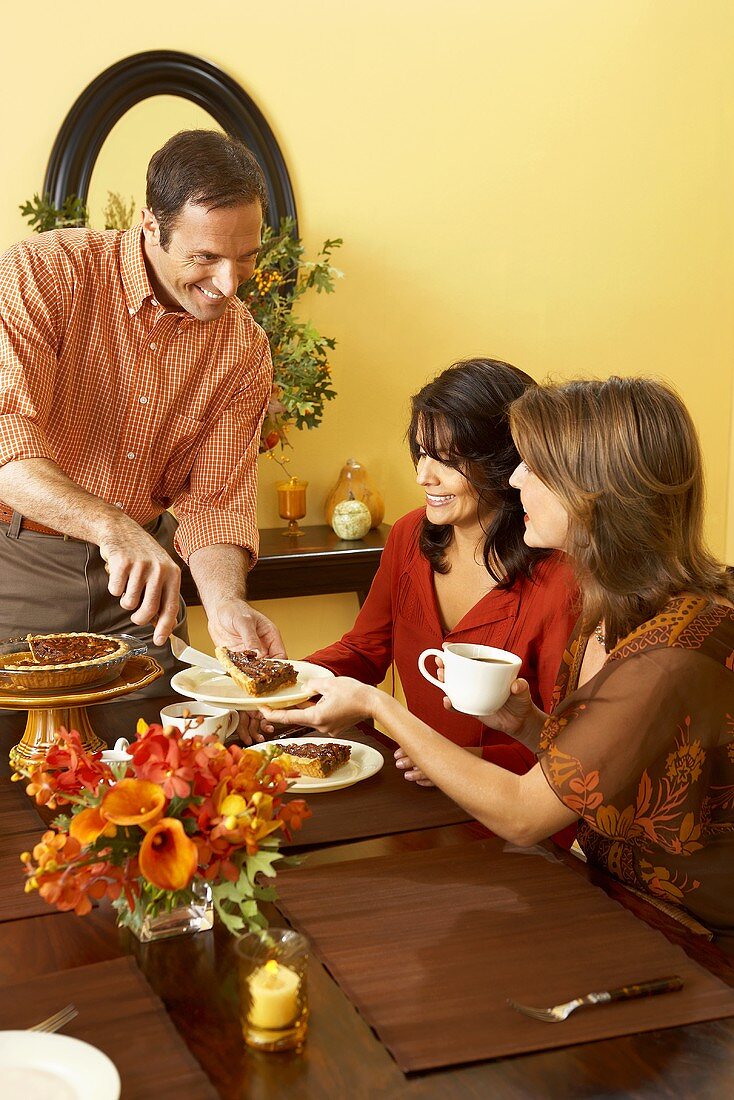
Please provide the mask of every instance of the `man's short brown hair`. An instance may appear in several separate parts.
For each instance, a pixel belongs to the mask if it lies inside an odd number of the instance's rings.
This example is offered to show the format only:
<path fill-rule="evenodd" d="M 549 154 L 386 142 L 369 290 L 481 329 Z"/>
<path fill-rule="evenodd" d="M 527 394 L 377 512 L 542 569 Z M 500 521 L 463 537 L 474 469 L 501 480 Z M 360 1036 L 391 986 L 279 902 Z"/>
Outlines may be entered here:
<path fill-rule="evenodd" d="M 146 183 L 146 204 L 159 222 L 161 247 L 166 248 L 179 213 L 188 202 L 212 209 L 259 202 L 264 216 L 267 209 L 267 191 L 263 172 L 252 152 L 241 142 L 217 130 L 183 130 L 173 136 L 152 157 L 148 167 Z"/>

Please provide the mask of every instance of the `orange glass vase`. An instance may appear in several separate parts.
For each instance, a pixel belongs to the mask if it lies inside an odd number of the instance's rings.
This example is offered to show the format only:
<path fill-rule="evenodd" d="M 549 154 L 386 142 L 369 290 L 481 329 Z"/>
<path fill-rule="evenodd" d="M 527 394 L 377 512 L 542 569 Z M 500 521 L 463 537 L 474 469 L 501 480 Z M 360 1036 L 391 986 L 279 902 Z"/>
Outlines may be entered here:
<path fill-rule="evenodd" d="M 372 528 L 378 527 L 384 519 L 385 507 L 382 496 L 371 480 L 364 466 L 351 457 L 346 462 L 341 471 L 338 480 L 325 500 L 325 517 L 328 524 L 332 524 L 334 509 L 340 502 L 355 499 L 363 502 L 369 507 Z"/>

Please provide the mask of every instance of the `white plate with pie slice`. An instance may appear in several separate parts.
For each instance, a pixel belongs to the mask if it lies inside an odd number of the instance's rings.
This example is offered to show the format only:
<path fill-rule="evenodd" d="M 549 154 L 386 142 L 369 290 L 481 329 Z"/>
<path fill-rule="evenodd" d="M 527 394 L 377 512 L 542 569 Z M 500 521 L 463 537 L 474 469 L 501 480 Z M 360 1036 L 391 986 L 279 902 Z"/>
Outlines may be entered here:
<path fill-rule="evenodd" d="M 29 1031 L 1 1031 L 0 1036 L 0 1074 L 3 1100 L 26 1100 L 30 1097 L 52 1100 L 118 1100 L 120 1093 L 120 1077 L 114 1064 L 104 1053 L 88 1043 L 67 1036 Z"/>
<path fill-rule="evenodd" d="M 306 735 L 300 738 L 278 738 L 276 743 L 287 752 L 288 746 L 307 743 L 319 745 L 338 744 L 350 746 L 351 752 L 349 761 L 335 770 L 331 775 L 322 779 L 303 775 L 289 785 L 288 791 L 306 794 L 336 790 L 350 786 L 368 778 L 375 774 L 383 767 L 385 760 L 381 753 L 373 747 L 347 740 Z M 267 749 L 272 742 L 262 742 L 249 747 L 260 751 Z M 297 758 L 293 757 L 294 765 L 297 766 Z"/>
<path fill-rule="evenodd" d="M 270 694 L 257 696 L 249 695 L 224 672 L 195 666 L 191 666 L 176 673 L 171 680 L 171 687 L 181 695 L 200 701 L 228 706 L 243 711 L 255 711 L 263 704 L 278 709 L 293 707 L 311 698 L 316 692 L 304 688 L 306 681 L 314 679 L 333 678 L 333 672 L 309 662 L 290 660 L 297 674 L 296 685 L 285 686 Z"/>

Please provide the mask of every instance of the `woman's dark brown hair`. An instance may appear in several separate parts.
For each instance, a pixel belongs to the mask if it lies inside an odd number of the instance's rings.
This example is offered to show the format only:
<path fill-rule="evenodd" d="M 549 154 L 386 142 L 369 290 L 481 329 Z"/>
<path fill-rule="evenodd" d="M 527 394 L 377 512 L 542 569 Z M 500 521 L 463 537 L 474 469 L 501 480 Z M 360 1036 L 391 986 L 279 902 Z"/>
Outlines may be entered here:
<path fill-rule="evenodd" d="M 548 555 L 549 551 L 529 549 L 524 542 L 524 516 L 517 491 L 509 487 L 509 478 L 520 460 L 510 432 L 508 409 L 511 403 L 536 384 L 529 375 L 507 363 L 490 359 L 469 359 L 455 363 L 422 388 L 412 399 L 412 413 L 408 436 L 413 461 L 417 465 L 421 449 L 438 461 L 461 472 L 477 494 L 479 520 L 486 524 L 483 556 L 487 570 L 501 588 L 510 588 L 519 576 L 530 578 L 534 564 Z M 425 517 L 420 534 L 420 549 L 437 573 L 446 573 L 450 569 L 445 553 L 453 538 L 453 527 L 433 524 Z"/>
<path fill-rule="evenodd" d="M 695 427 L 682 401 L 670 387 L 653 379 L 612 377 L 604 381 L 577 381 L 529 390 L 511 407 L 510 416 L 515 443 L 531 471 L 559 498 L 569 515 L 568 551 L 575 562 L 583 595 L 583 624 L 588 631 L 603 619 L 607 651 L 642 623 L 655 616 L 673 596 L 686 591 L 711 598 L 732 599 L 734 584 L 703 544 L 704 489 L 701 454 Z"/>
<path fill-rule="evenodd" d="M 189 202 L 212 209 L 259 202 L 264 217 L 267 209 L 267 191 L 263 173 L 254 155 L 243 143 L 218 131 L 201 129 L 181 131 L 173 136 L 152 157 L 147 169 L 146 204 L 159 222 L 161 247 L 166 248 L 177 218 L 184 206 Z"/>

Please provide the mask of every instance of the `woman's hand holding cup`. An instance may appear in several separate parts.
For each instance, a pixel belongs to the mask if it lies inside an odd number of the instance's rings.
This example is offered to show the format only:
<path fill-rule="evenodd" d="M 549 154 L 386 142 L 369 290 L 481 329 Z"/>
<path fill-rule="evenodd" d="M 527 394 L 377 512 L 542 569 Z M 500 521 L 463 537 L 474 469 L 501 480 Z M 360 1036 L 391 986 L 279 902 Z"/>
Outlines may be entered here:
<path fill-rule="evenodd" d="M 430 682 L 444 689 L 454 710 L 477 716 L 492 713 L 502 707 L 510 693 L 510 689 L 520 670 L 523 660 L 511 652 L 484 645 L 472 643 L 445 643 L 443 650 L 427 649 L 418 658 L 419 671 Z M 443 665 L 441 679 L 429 674 L 424 663 L 430 655 Z"/>
<path fill-rule="evenodd" d="M 521 665 L 521 659 L 514 654 L 485 646 L 466 643 L 448 643 L 443 650 L 426 650 L 418 659 L 419 669 L 426 679 L 440 687 L 445 687 L 444 707 L 477 716 L 486 726 L 522 740 L 536 733 L 546 717 L 532 701 L 527 680 L 516 677 Z M 433 677 L 425 669 L 425 660 L 430 654 L 436 658 L 437 676 Z M 488 682 L 482 685 L 483 676 Z"/>

